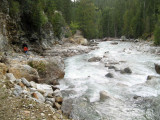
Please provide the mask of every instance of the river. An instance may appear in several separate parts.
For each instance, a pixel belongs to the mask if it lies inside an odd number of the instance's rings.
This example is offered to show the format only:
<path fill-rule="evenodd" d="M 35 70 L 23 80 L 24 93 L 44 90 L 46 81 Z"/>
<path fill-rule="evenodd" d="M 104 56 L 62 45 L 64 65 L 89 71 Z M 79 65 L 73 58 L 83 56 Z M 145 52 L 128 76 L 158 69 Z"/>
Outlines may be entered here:
<path fill-rule="evenodd" d="M 66 94 L 63 94 L 64 99 L 73 99 L 72 108 L 70 116 L 76 120 L 154 120 L 159 119 L 159 111 L 160 107 L 157 107 L 157 100 L 159 96 L 160 92 L 160 78 L 154 78 L 151 80 L 147 80 L 148 75 L 160 77 L 156 72 L 154 67 L 154 63 L 159 63 L 160 59 L 160 56 L 150 53 L 150 46 L 144 43 L 123 42 L 119 41 L 117 45 L 113 44 L 112 40 L 107 42 L 100 42 L 98 45 L 99 49 L 89 52 L 91 53 L 79 55 L 68 58 L 65 61 L 65 75 L 64 79 L 60 81 L 60 89 Z M 132 70 L 132 74 L 122 74 L 118 71 L 125 68 L 128 67 Z M 104 101 L 100 101 L 100 91 L 106 91 L 108 98 Z M 102 60 L 98 62 L 88 62 L 88 58 L 89 59 L 93 57 L 102 57 Z M 108 67 L 105 67 L 105 64 L 114 66 L 119 70 L 115 71 L 114 69 L 108 69 Z M 112 73 L 114 77 L 112 78 L 107 78 L 105 75 L 108 73 Z M 156 110 L 154 106 L 156 106 Z"/>

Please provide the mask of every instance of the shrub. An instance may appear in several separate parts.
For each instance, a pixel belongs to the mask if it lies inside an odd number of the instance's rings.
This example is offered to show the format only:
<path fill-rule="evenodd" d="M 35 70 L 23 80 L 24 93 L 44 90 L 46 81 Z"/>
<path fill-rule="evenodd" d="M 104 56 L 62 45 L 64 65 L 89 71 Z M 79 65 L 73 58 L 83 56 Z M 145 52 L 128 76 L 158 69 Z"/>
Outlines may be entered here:
<path fill-rule="evenodd" d="M 155 45 L 160 45 L 160 26 L 158 26 L 155 28 L 154 35 L 154 41 Z"/>
<path fill-rule="evenodd" d="M 70 27 L 73 35 L 74 34 L 77 32 L 75 31 L 79 29 L 79 27 L 78 23 L 74 22 L 71 22 Z"/>
<path fill-rule="evenodd" d="M 19 2 L 18 2 L 14 0 L 9 0 L 9 13 L 11 17 L 16 17 L 20 12 L 20 6 Z"/>

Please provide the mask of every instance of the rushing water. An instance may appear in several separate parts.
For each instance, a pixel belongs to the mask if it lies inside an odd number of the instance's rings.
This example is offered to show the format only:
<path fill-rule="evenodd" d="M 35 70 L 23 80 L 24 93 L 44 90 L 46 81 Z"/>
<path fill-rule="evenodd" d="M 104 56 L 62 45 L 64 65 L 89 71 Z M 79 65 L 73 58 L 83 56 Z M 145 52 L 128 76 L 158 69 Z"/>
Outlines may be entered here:
<path fill-rule="evenodd" d="M 159 76 L 156 72 L 154 68 L 154 63 L 158 63 L 160 60 L 160 56 L 155 55 L 147 52 L 150 48 L 148 45 L 136 43 L 126 42 L 120 42 L 119 40 L 118 45 L 114 45 L 109 42 L 103 42 L 99 43 L 99 49 L 93 51 L 88 54 L 79 55 L 77 56 L 71 57 L 65 60 L 66 69 L 65 70 L 66 74 L 64 79 L 60 81 L 60 87 L 63 92 L 64 90 L 64 99 L 73 99 L 73 105 L 71 113 L 71 117 L 77 120 L 152 120 L 159 119 L 159 111 L 160 107 L 157 107 L 157 101 L 158 97 L 160 93 L 160 79 L 156 78 L 147 82 L 147 75 Z M 132 70 L 132 74 L 122 74 L 118 71 L 105 67 L 105 63 L 114 66 L 119 70 L 128 67 Z M 109 97 L 109 98 L 104 101 L 100 101 L 100 91 L 106 91 Z M 88 59 L 93 57 L 104 57 L 100 62 L 88 62 Z M 108 78 L 104 76 L 108 73 L 112 73 L 115 78 Z M 154 106 L 156 106 L 156 110 Z M 119 64 L 112 64 L 117 63 Z"/>

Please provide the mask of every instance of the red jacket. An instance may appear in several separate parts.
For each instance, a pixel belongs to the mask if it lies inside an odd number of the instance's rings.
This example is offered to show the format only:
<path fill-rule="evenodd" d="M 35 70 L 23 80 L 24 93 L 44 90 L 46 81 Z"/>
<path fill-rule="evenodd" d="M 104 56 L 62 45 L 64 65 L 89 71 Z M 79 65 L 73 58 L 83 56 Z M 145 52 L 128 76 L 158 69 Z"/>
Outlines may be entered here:
<path fill-rule="evenodd" d="M 28 51 L 28 48 L 26 47 L 24 47 L 24 51 Z"/>

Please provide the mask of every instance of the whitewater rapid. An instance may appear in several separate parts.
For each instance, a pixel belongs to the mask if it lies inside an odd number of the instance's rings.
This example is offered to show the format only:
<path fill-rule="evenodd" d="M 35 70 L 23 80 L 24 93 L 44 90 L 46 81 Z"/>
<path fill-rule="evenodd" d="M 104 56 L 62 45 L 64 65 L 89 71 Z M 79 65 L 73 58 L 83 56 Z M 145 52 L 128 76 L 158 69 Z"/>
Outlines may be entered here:
<path fill-rule="evenodd" d="M 73 101 L 71 115 L 75 120 L 149 120 L 154 120 L 155 116 L 150 101 L 155 98 L 159 96 L 160 92 L 160 79 L 155 79 L 152 81 L 147 81 L 147 76 L 155 76 L 159 77 L 155 70 L 154 65 L 156 63 L 160 63 L 160 56 L 150 53 L 150 46 L 144 43 L 122 42 L 118 41 L 118 45 L 112 44 L 112 40 L 108 42 L 100 42 L 98 45 L 99 49 L 93 51 L 87 54 L 78 55 L 73 57 L 67 58 L 65 61 L 65 75 L 64 79 L 60 81 L 60 89 L 66 94 L 63 94 L 64 99 L 72 99 Z M 129 67 L 132 71 L 132 74 L 122 74 L 118 71 L 105 67 L 105 64 L 111 65 L 115 67 L 119 70 Z M 109 98 L 104 101 L 100 101 L 100 91 L 106 91 Z M 102 60 L 98 62 L 88 62 L 88 58 L 89 59 L 93 57 L 102 57 Z M 108 73 L 112 73 L 115 78 L 107 78 L 105 75 Z"/>

